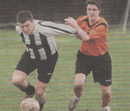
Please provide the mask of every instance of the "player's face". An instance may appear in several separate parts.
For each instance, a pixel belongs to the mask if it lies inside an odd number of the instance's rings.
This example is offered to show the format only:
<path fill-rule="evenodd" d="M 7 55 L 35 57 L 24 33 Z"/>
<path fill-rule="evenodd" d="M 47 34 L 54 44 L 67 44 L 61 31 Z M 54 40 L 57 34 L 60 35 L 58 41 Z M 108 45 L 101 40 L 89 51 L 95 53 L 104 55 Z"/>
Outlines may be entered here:
<path fill-rule="evenodd" d="M 34 31 L 35 25 L 33 20 L 32 22 L 28 20 L 24 23 L 19 23 L 19 25 L 21 29 L 24 33 L 28 35 L 32 33 Z"/>
<path fill-rule="evenodd" d="M 96 21 L 99 17 L 100 10 L 99 10 L 97 6 L 93 4 L 88 4 L 87 9 L 86 7 L 86 11 L 90 21 Z"/>

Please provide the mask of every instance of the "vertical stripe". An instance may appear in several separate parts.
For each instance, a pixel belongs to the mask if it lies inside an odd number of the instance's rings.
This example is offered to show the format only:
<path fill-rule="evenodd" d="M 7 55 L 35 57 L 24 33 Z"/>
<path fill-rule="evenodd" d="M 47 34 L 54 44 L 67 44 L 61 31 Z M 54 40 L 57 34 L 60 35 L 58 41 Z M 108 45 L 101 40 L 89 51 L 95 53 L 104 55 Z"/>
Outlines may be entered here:
<path fill-rule="evenodd" d="M 20 34 L 20 35 L 22 39 L 22 40 L 25 44 L 25 41 L 23 33 Z"/>
<path fill-rule="evenodd" d="M 35 41 L 33 33 L 32 35 L 29 35 L 29 38 L 32 46 L 35 46 Z"/>
<path fill-rule="evenodd" d="M 40 48 L 42 49 L 38 49 L 38 51 L 40 55 L 40 59 L 42 60 L 46 60 L 47 58 L 46 52 L 45 52 L 44 48 Z"/>
<path fill-rule="evenodd" d="M 28 49 L 30 53 L 30 57 L 33 59 L 35 59 L 36 58 L 34 53 L 33 49 L 29 48 Z"/>
<path fill-rule="evenodd" d="M 55 40 L 53 37 L 47 37 L 47 39 L 51 52 L 52 56 L 55 52 L 56 53 L 57 48 Z"/>
<path fill-rule="evenodd" d="M 20 35 L 22 39 L 22 40 L 26 45 L 30 53 L 30 56 L 32 59 L 39 58 L 42 60 L 46 60 L 48 58 L 54 53 L 56 52 L 55 49 L 55 47 L 52 40 L 51 39 L 47 39 L 47 37 L 39 33 L 36 35 L 37 34 L 28 35 L 27 38 L 29 42 L 26 41 L 26 38 L 24 34 L 22 32 Z"/>
<path fill-rule="evenodd" d="M 34 33 L 35 41 L 36 45 L 42 45 L 41 39 L 38 32 L 36 32 Z"/>
<path fill-rule="evenodd" d="M 41 37 L 42 44 L 45 50 L 47 57 L 47 58 L 51 56 L 52 54 L 51 55 L 51 50 L 48 43 L 47 38 L 47 37 L 39 33 L 40 35 L 40 39 Z"/>
<path fill-rule="evenodd" d="M 31 43 L 28 35 L 24 34 L 25 44 L 26 44 L 30 45 Z"/>
<path fill-rule="evenodd" d="M 30 43 L 31 41 L 31 46 L 34 52 L 34 56 L 36 56 L 36 58 L 40 58 L 40 57 L 37 47 L 35 43 L 35 39 L 33 34 L 31 35 L 29 35 Z M 31 53 L 30 52 L 30 54 L 31 54 Z"/>

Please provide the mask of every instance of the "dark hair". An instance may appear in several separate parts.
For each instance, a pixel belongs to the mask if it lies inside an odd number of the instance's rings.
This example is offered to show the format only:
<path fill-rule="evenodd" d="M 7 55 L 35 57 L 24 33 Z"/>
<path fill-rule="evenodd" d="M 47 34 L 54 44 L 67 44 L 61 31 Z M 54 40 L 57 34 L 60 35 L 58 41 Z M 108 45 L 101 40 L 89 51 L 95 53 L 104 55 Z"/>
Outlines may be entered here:
<path fill-rule="evenodd" d="M 33 20 L 33 16 L 31 12 L 29 11 L 21 11 L 17 14 L 16 19 L 16 21 L 20 23 L 24 23 L 28 20 L 32 22 Z"/>
<path fill-rule="evenodd" d="M 101 7 L 101 1 L 99 0 L 87 0 L 86 2 L 86 6 L 89 4 L 95 4 L 98 8 L 100 11 Z"/>

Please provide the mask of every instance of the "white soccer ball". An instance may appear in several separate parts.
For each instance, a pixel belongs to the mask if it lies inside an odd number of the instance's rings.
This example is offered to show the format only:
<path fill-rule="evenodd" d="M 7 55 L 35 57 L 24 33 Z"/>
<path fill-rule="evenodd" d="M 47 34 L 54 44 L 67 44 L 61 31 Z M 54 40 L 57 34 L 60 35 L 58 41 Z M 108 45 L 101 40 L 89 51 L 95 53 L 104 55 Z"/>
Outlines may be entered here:
<path fill-rule="evenodd" d="M 28 98 L 24 100 L 21 102 L 21 103 L 20 107 L 21 111 L 40 111 L 40 107 L 38 101 L 32 98 Z"/>

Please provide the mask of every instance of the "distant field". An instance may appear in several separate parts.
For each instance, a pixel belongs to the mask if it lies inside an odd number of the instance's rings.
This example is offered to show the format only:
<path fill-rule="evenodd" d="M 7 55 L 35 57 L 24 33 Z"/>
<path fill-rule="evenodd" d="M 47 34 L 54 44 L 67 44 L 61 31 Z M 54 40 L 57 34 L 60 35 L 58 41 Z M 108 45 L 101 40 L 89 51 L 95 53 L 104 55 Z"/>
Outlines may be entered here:
<path fill-rule="evenodd" d="M 72 96 L 73 96 L 73 89 L 75 65 L 76 55 L 79 48 L 80 44 L 81 41 L 75 38 L 76 37 L 70 37 L 65 35 L 61 35 L 57 37 L 56 38 L 57 44 L 59 52 L 59 58 L 52 78 L 49 85 L 46 90 L 47 98 L 46 105 L 45 103 L 44 111 L 69 111 L 68 109 L 68 105 Z M 0 111 L 20 111 L 19 107 L 24 95 L 24 93 L 17 89 L 12 83 L 12 74 L 25 48 L 24 44 L 21 41 L 19 36 L 15 30 L 0 30 Z M 112 58 L 113 74 L 112 97 L 112 99 L 110 105 L 113 110 L 114 111 L 130 111 L 130 32 L 126 32 L 125 36 L 121 32 L 114 30 L 116 29 L 110 29 L 108 38 L 109 52 Z M 83 96 L 77 107 L 74 111 L 101 111 L 101 106 L 100 108 L 101 100 L 101 93 L 100 88 L 98 83 L 94 83 L 92 77 L 92 75 L 89 75 L 86 82 L 85 87 L 83 94 Z M 37 72 L 35 71 L 28 77 L 28 81 L 32 84 L 35 85 L 36 80 L 37 76 Z"/>

